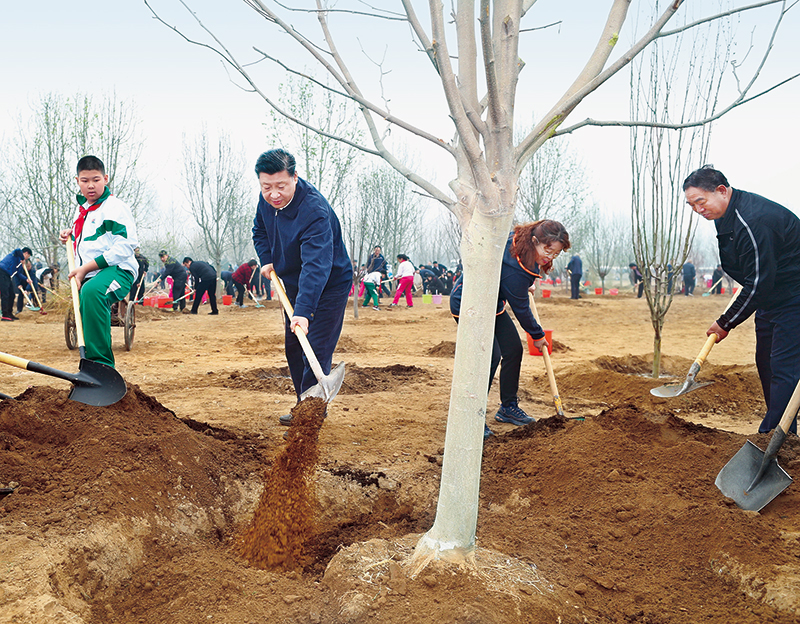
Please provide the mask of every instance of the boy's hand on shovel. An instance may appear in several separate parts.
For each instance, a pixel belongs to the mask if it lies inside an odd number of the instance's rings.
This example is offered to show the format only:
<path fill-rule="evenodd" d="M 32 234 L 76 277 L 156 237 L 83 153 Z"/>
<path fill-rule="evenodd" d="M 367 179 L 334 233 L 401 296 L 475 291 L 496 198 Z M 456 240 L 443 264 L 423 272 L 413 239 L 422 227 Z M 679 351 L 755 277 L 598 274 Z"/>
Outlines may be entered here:
<path fill-rule="evenodd" d="M 540 353 L 544 352 L 545 350 L 549 350 L 547 341 L 546 337 L 542 337 L 533 341 L 534 346 L 538 349 Z"/>

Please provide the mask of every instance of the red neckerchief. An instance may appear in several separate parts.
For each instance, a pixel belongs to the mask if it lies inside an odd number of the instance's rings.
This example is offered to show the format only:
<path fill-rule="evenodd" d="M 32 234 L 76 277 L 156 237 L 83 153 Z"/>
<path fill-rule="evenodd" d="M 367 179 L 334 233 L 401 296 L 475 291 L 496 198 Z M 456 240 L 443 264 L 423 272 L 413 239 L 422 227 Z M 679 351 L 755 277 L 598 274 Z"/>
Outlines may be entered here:
<path fill-rule="evenodd" d="M 76 254 L 77 252 L 78 244 L 82 231 L 86 217 L 89 213 L 99 208 L 102 204 L 111 194 L 107 187 L 104 192 L 95 204 L 85 209 L 82 204 L 79 204 L 79 215 L 74 223 L 73 230 L 74 247 Z"/>

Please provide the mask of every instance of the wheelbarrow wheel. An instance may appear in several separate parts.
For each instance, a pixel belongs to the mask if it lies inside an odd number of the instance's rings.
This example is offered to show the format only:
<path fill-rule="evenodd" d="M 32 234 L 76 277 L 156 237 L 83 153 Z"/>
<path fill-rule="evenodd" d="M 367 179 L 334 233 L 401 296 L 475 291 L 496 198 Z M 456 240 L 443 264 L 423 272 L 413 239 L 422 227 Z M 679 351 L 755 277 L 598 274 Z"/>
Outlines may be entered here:
<path fill-rule="evenodd" d="M 75 350 L 78 346 L 77 329 L 75 321 L 74 311 L 71 307 L 65 316 L 64 325 L 65 339 L 68 349 Z"/>
<path fill-rule="evenodd" d="M 126 350 L 130 351 L 133 345 L 136 322 L 135 321 L 135 304 L 128 302 L 124 320 L 124 337 Z"/>

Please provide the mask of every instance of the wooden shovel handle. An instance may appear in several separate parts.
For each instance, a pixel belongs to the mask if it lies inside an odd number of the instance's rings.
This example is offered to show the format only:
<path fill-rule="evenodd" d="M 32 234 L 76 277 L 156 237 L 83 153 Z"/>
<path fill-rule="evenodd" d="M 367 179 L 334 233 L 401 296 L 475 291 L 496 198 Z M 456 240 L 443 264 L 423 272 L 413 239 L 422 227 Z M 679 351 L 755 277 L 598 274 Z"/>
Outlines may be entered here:
<path fill-rule="evenodd" d="M 71 289 L 72 301 L 76 327 L 77 340 L 79 348 L 84 349 L 85 345 L 80 308 L 79 292 L 77 280 L 74 276 L 69 279 Z M 69 272 L 71 273 L 75 268 L 75 259 L 73 247 L 73 239 L 70 234 L 66 242 L 66 251 L 67 255 Z M 83 351 L 80 356 L 83 357 Z"/>
<path fill-rule="evenodd" d="M 795 388 L 793 393 L 790 398 L 789 402 L 777 426 L 782 430 L 784 434 L 788 433 L 791 424 L 800 409 L 800 380 Z"/>
<path fill-rule="evenodd" d="M 563 416 L 564 414 L 563 409 L 554 374 L 548 348 L 547 347 L 541 351 L 544 361 L 547 375 L 553 397 L 554 402 L 558 415 Z M 529 293 L 529 298 L 532 311 L 535 319 L 540 324 L 538 313 L 533 295 L 532 293 Z"/>
<path fill-rule="evenodd" d="M 295 329 L 294 333 L 301 345 L 301 346 L 318 381 L 321 381 L 325 376 L 304 331 Z M 274 281 L 279 298 L 290 320 L 294 315 L 293 307 L 290 302 L 286 293 L 282 282 L 274 271 L 270 271 L 270 279 Z"/>
<path fill-rule="evenodd" d="M 41 299 L 40 301 L 39 296 L 37 290 L 39 289 L 31 287 L 35 298 L 39 307 L 42 308 Z M 23 268 L 28 280 L 31 280 L 30 275 L 24 262 L 23 263 Z"/>
<path fill-rule="evenodd" d="M 708 337 L 695 362 L 698 366 L 702 365 L 709 354 L 712 348 L 719 338 L 715 333 L 708 336 Z M 731 307 L 738 296 L 739 293 L 733 294 L 724 311 L 726 311 Z"/>
<path fill-rule="evenodd" d="M 26 360 L 17 356 L 1 352 L 0 353 L 0 362 L 19 368 L 26 370 L 30 360 Z"/>

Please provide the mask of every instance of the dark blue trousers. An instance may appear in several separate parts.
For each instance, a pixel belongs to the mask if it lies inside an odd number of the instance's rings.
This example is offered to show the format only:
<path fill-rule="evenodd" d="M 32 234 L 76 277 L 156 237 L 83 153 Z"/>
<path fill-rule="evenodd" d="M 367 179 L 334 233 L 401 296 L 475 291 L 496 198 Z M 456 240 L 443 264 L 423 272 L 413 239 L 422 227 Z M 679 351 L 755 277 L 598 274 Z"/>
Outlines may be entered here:
<path fill-rule="evenodd" d="M 756 343 L 756 363 L 767 407 L 767 412 L 759 428 L 759 433 L 766 433 L 775 428 L 779 422 L 800 377 L 800 295 L 779 308 L 768 311 L 758 310 L 755 315 Z M 790 432 L 797 434 L 797 418 L 791 423 Z"/>
<path fill-rule="evenodd" d="M 319 301 L 313 320 L 310 320 L 308 338 L 313 351 L 325 375 L 331 372 L 332 357 L 342 329 L 345 312 L 348 304 L 350 285 L 334 292 L 324 291 Z M 285 352 L 293 383 L 298 399 L 303 392 L 316 384 L 317 380 L 304 354 L 299 341 L 289 327 L 289 320 L 284 312 L 285 324 Z M 289 294 L 290 300 L 294 307 L 296 296 Z"/>

